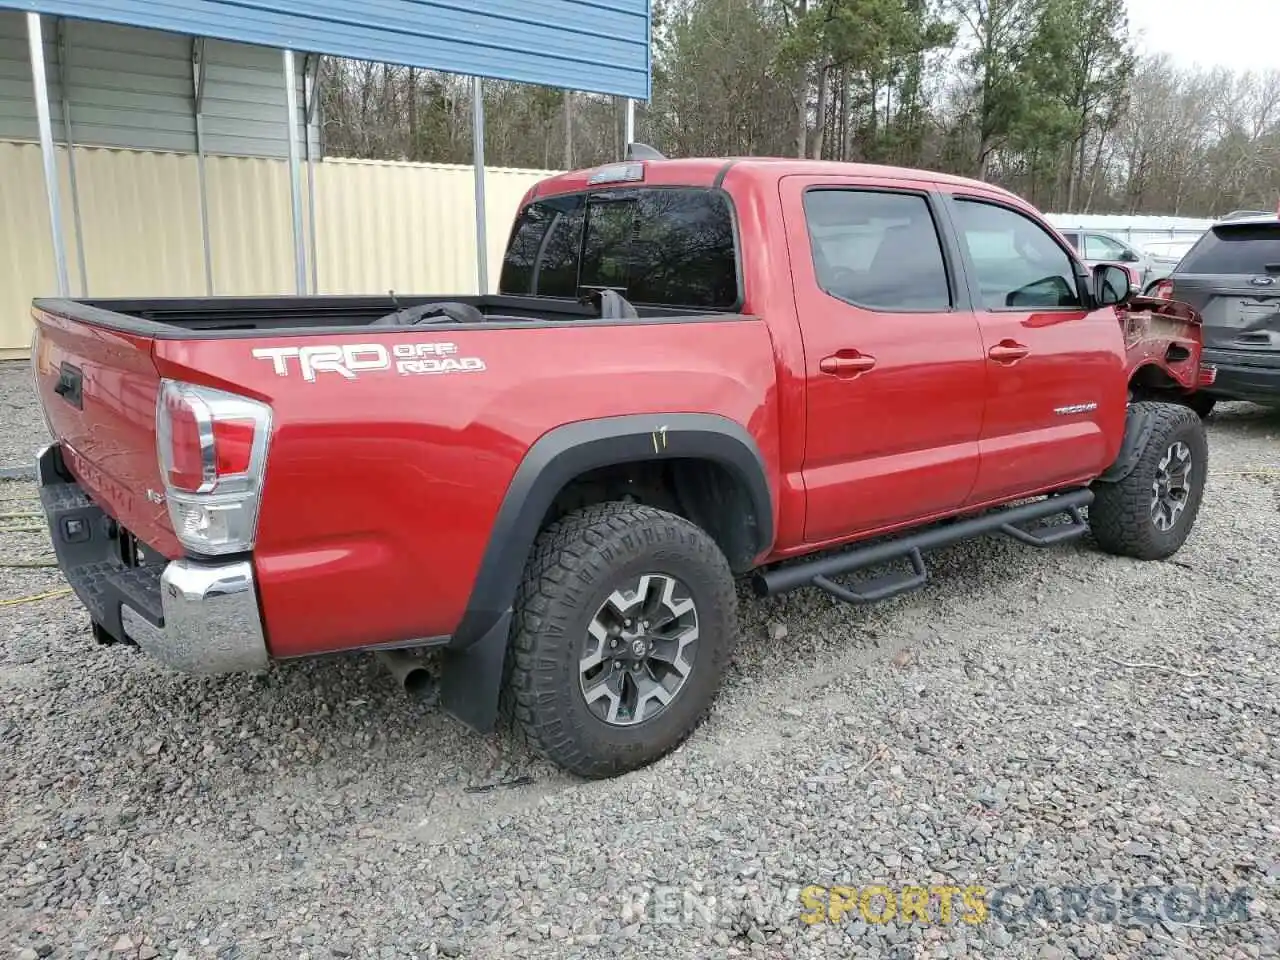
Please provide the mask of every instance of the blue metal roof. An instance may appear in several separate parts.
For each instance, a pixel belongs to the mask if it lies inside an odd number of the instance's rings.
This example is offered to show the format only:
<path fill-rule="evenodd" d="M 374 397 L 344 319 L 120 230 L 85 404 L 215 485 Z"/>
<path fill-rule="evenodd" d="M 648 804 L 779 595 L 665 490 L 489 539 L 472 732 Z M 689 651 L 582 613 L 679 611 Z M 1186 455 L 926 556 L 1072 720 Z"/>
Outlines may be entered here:
<path fill-rule="evenodd" d="M 116 23 L 295 50 L 648 100 L 650 95 L 650 0 L 0 0 L 0 7 Z"/>

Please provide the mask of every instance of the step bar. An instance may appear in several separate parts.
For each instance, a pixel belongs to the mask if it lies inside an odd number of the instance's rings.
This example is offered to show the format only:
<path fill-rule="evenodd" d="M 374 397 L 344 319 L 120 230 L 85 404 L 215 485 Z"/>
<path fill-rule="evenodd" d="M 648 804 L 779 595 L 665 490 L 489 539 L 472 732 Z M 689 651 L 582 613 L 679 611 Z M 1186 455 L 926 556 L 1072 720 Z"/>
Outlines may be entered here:
<path fill-rule="evenodd" d="M 924 552 L 989 533 L 1001 533 L 1028 545 L 1046 547 L 1080 537 L 1089 529 L 1081 513 L 1095 499 L 1092 490 L 1080 489 L 904 535 L 890 541 L 758 572 L 753 576 L 753 589 L 758 596 L 774 596 L 803 586 L 814 586 L 845 602 L 865 603 L 883 600 L 924 586 L 929 578 L 923 556 Z M 836 583 L 830 578 L 898 559 L 907 559 L 911 571 L 890 574 L 851 586 Z M 1063 515 L 1069 516 L 1071 523 L 1026 528 L 1021 525 L 1034 521 L 1043 521 Z"/>

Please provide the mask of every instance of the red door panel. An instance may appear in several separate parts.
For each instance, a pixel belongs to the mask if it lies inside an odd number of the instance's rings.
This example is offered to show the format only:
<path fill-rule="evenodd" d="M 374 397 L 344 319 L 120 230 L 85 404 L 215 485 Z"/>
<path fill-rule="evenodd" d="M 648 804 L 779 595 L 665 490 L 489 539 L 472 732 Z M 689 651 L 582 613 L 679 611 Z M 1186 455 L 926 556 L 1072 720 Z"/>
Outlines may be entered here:
<path fill-rule="evenodd" d="M 805 540 L 812 545 L 954 510 L 966 500 L 976 478 L 984 393 L 985 364 L 976 320 L 964 307 L 949 305 L 961 299 L 950 286 L 926 185 L 889 180 L 783 177 L 781 188 L 796 300 L 804 342 L 807 391 L 807 424 L 803 474 L 807 497 Z"/>
<path fill-rule="evenodd" d="M 1026 345 L 1029 353 L 1021 360 L 988 359 L 988 403 L 980 446 L 981 464 L 973 502 L 1004 498 L 1094 476 L 1106 466 L 1110 450 L 1109 433 L 1103 427 L 1117 410 L 1123 419 L 1125 394 L 1122 368 L 1117 364 L 1113 343 L 1119 330 L 1113 308 L 1094 312 L 1078 311 L 1063 313 L 988 313 L 979 315 L 984 344 L 988 351 L 1009 340 Z"/>
<path fill-rule="evenodd" d="M 1124 370 L 1117 351 L 1121 332 L 1114 307 L 1091 311 L 1080 300 L 1073 257 L 1031 214 L 985 198 L 955 196 L 951 208 L 974 299 L 986 363 L 987 402 L 980 442 L 980 468 L 970 499 L 973 504 L 1009 499 L 1092 478 L 1107 465 L 1117 415 L 1123 422 L 1125 401 Z"/>

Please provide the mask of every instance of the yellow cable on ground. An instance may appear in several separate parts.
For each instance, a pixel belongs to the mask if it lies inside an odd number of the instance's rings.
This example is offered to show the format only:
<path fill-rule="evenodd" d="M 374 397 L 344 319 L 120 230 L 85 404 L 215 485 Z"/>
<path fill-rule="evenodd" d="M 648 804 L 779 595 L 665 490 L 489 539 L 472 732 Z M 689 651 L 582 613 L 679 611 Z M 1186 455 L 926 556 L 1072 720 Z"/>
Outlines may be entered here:
<path fill-rule="evenodd" d="M 12 606 L 54 598 L 70 594 L 72 591 L 69 587 L 23 597 L 10 599 L 0 600 L 0 607 Z"/>

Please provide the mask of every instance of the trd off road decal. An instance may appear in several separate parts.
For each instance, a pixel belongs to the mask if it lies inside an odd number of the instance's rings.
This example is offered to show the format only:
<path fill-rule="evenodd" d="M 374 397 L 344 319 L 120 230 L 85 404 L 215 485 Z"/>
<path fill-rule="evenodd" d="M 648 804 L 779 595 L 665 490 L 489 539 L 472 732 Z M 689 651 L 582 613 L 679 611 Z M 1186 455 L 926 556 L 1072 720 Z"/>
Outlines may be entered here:
<path fill-rule="evenodd" d="M 401 375 L 424 375 L 479 372 L 486 370 L 485 362 L 479 357 L 457 357 L 458 346 L 451 342 L 430 342 L 387 345 L 372 343 L 360 344 L 257 348 L 251 351 L 255 358 L 271 361 L 275 374 L 288 377 L 295 365 L 305 381 L 314 382 L 320 373 L 336 373 L 347 379 L 356 379 L 360 373 L 392 370 Z"/>

